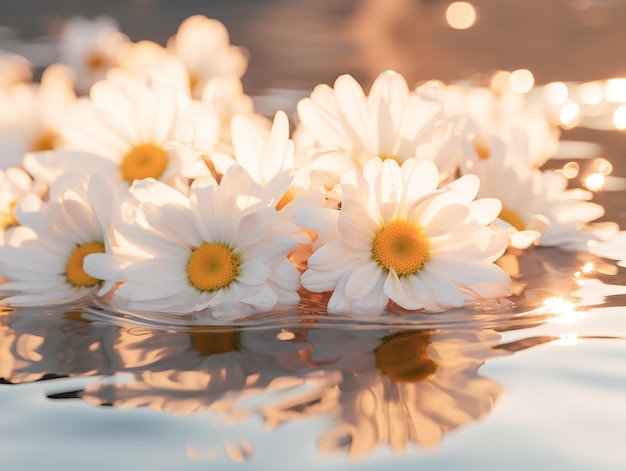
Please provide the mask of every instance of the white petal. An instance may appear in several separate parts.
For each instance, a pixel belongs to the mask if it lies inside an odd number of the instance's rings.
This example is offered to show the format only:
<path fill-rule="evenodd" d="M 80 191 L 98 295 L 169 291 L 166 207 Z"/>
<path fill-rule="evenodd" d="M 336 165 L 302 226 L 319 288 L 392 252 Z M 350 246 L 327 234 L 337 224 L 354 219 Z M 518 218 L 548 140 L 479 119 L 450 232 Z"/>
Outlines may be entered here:
<path fill-rule="evenodd" d="M 367 296 L 378 283 L 380 278 L 385 276 L 379 265 L 375 262 L 369 262 L 355 269 L 351 274 L 347 281 L 345 289 L 345 294 L 349 299 L 354 300 Z"/>
<path fill-rule="evenodd" d="M 240 274 L 236 277 L 237 282 L 249 285 L 259 285 L 267 280 L 271 272 L 269 267 L 264 263 L 253 260 L 251 261 L 245 262 L 240 265 Z"/>

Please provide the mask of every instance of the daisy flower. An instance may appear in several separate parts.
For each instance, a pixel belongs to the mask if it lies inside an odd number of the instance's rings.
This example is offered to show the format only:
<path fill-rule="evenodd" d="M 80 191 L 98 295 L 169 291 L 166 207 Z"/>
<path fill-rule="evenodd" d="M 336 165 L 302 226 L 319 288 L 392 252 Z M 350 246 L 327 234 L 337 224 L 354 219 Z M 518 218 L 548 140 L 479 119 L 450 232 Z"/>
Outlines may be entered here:
<path fill-rule="evenodd" d="M 506 249 L 507 238 L 487 227 L 497 216 L 501 208 L 500 202 L 492 198 L 473 201 L 478 191 L 479 181 L 476 176 L 465 176 L 438 190 L 440 175 L 434 162 L 409 159 L 400 167 L 395 160 L 374 158 L 365 164 L 362 174 L 354 169 L 345 173 L 341 180 L 342 201 L 340 210 L 324 209 L 304 209 L 293 213 L 296 223 L 318 232 L 320 246 L 309 258 L 307 271 L 302 275 L 302 286 L 313 292 L 334 291 L 328 303 L 328 313 L 380 314 L 391 301 L 406 310 L 439 311 L 472 303 L 480 299 L 507 296 L 510 281 L 507 275 L 493 263 Z"/>
<path fill-rule="evenodd" d="M 136 182 L 129 190 L 138 202 L 135 224 L 119 224 L 114 234 L 121 247 L 112 247 L 113 254 L 89 256 L 84 267 L 92 276 L 121 283 L 112 293 L 110 303 L 132 309 L 179 313 L 187 313 L 210 308 L 216 318 L 233 319 L 255 311 L 266 311 L 281 304 L 297 302 L 298 272 L 286 258 L 297 242 L 292 236 L 273 232 L 278 217 L 275 206 L 290 184 L 291 178 L 286 174 L 281 174 L 263 189 L 239 166 L 232 166 L 218 185 L 213 178 L 196 179 L 192 185 L 188 198 L 164 184 L 148 179 Z"/>
<path fill-rule="evenodd" d="M 460 141 L 466 135 L 462 120 L 451 122 L 445 121 L 440 86 L 434 82 L 428 82 L 411 92 L 403 76 L 387 70 L 376 78 L 367 97 L 356 80 L 349 75 L 339 76 L 332 88 L 327 85 L 317 85 L 309 98 L 301 99 L 296 108 L 304 131 L 314 137 L 314 166 L 323 169 L 338 178 L 344 170 L 351 168 L 361 169 L 365 162 L 375 156 L 385 159 L 392 159 L 401 163 L 413 157 L 435 161 L 446 176 L 452 172 L 460 156 Z"/>
<path fill-rule="evenodd" d="M 482 87 L 471 87 L 460 85 L 449 85 L 444 88 L 444 103 L 447 116 L 469 116 L 474 126 L 472 140 L 475 153 L 482 158 L 487 158 L 494 152 L 502 151 L 497 141 L 503 141 L 507 146 L 516 140 L 515 133 L 520 132 L 527 136 L 527 153 L 520 157 L 518 164 L 521 170 L 540 167 L 553 156 L 559 146 L 559 128 L 551 124 L 545 112 L 541 108 L 528 104 L 525 96 L 511 91 L 500 95 L 490 89 Z"/>
<path fill-rule="evenodd" d="M 15 212 L 16 220 L 21 224 L 6 234 L 5 246 L 0 247 L 0 270 L 9 281 L 0 286 L 0 292 L 4 297 L 0 303 L 10 306 L 39 306 L 69 303 L 96 293 L 101 281 L 87 274 L 83 268 L 83 260 L 87 254 L 105 251 L 111 211 L 107 185 L 97 177 L 80 178 L 76 175 L 66 174 L 50 187 L 50 202 L 44 203 L 32 193 L 23 197 Z"/>
<path fill-rule="evenodd" d="M 498 217 L 499 224 L 504 227 L 512 247 L 522 249 L 534 244 L 545 246 L 556 246 L 565 250 L 588 250 L 587 241 L 606 237 L 607 224 L 603 226 L 601 231 L 596 231 L 588 223 L 604 215 L 604 209 L 601 205 L 588 201 L 593 195 L 589 192 L 578 189 L 567 190 L 568 181 L 565 176 L 554 171 L 542 171 L 531 168 L 520 168 L 519 163 L 525 161 L 528 152 L 526 136 L 519 129 L 515 134 L 515 139 L 508 145 L 494 137 L 493 143 L 495 151 L 485 158 L 469 150 L 460 167 L 461 174 L 473 174 L 479 177 L 481 184 L 478 196 L 485 198 L 498 198 L 502 203 L 502 209 Z"/>
<path fill-rule="evenodd" d="M 1 151 L 0 162 L 0 167 L 5 168 L 21 165 L 24 154 L 28 152 L 53 149 L 62 144 L 60 130 L 64 127 L 67 110 L 76 100 L 70 72 L 65 66 L 56 64 L 49 67 L 44 71 L 40 83 L 18 83 L 13 85 L 5 90 L 0 89 L 0 147 Z"/>
<path fill-rule="evenodd" d="M 66 21 L 60 35 L 58 44 L 61 62 L 69 66 L 75 72 L 77 91 L 81 94 L 85 94 L 95 82 L 104 78 L 108 70 L 117 64 L 117 56 L 123 46 L 130 41 L 126 35 L 120 32 L 119 24 L 110 16 L 99 16 L 93 19 L 89 19 L 81 16 L 75 16 Z"/>
<path fill-rule="evenodd" d="M 190 99 L 181 95 L 174 87 L 150 87 L 118 73 L 110 80 L 98 82 L 92 87 L 89 98 L 80 98 L 69 111 L 66 125 L 62 131 L 65 142 L 64 149 L 99 156 L 101 159 L 90 159 L 93 171 L 118 181 L 125 181 L 128 186 L 135 180 L 150 177 L 171 183 L 178 177 L 185 163 L 182 156 L 169 146 L 170 142 L 193 132 L 186 129 L 216 121 L 202 120 L 195 117 L 185 120 L 184 113 L 190 104 Z M 55 159 L 43 154 L 35 154 L 25 159 L 25 166 L 34 165 L 40 169 L 49 168 L 50 173 L 58 172 Z M 190 158 L 200 158 L 191 154 Z"/>
<path fill-rule="evenodd" d="M 171 53 L 182 61 L 188 71 L 190 80 L 190 88 L 194 97 L 200 97 L 208 80 L 214 77 L 230 77 L 241 78 L 246 70 L 248 62 L 247 52 L 243 48 L 231 45 L 227 29 L 220 21 L 200 15 L 194 15 L 181 22 L 176 35 L 168 39 L 167 48 Z"/>

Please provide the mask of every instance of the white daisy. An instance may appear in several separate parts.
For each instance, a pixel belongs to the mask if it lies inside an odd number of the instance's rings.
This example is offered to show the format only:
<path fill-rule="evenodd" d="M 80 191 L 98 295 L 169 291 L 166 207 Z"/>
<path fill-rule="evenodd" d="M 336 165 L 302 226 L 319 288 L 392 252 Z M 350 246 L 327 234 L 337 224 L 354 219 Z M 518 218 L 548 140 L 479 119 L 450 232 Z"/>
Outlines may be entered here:
<path fill-rule="evenodd" d="M 299 299 L 295 293 L 299 285 L 297 270 L 287 262 L 286 256 L 297 242 L 292 236 L 274 233 L 274 227 L 278 215 L 274 207 L 292 180 L 287 174 L 281 174 L 264 188 L 254 182 L 240 166 L 232 166 L 218 185 L 213 178 L 197 179 L 191 186 L 189 198 L 164 184 L 148 179 L 136 182 L 129 190 L 138 201 L 135 224 L 120 224 L 115 231 L 120 247 L 113 247 L 113 254 L 89 256 L 85 265 L 87 272 L 96 277 L 122 283 L 112 294 L 111 303 L 133 309 L 180 313 L 199 311 L 209 307 L 215 317 L 232 319 L 257 311 L 266 311 L 280 304 L 290 304 Z"/>
<path fill-rule="evenodd" d="M 542 171 L 528 167 L 520 167 L 519 162 L 525 162 L 528 154 L 526 136 L 518 129 L 514 134 L 515 138 L 508 144 L 495 137 L 493 139 L 493 150 L 487 157 L 479 155 L 470 148 L 460 166 L 461 174 L 473 174 L 479 177 L 481 184 L 478 196 L 485 198 L 498 198 L 502 203 L 502 209 L 498 217 L 508 237 L 511 247 L 523 249 L 531 245 L 556 246 L 566 250 L 587 250 L 587 241 L 601 237 L 601 233 L 594 230 L 588 223 L 604 215 L 604 209 L 601 205 L 587 201 L 593 196 L 590 192 L 579 190 L 567 190 L 568 181 L 563 175 L 554 171 Z"/>
<path fill-rule="evenodd" d="M 527 153 L 516 163 L 522 171 L 528 168 L 538 168 L 554 155 L 559 145 L 559 129 L 550 122 L 544 110 L 528 103 L 525 96 L 512 91 L 499 95 L 489 88 L 458 85 L 449 85 L 444 88 L 445 111 L 447 116 L 468 116 L 475 126 L 472 139 L 475 152 L 484 158 L 488 157 L 492 152 L 499 152 L 498 145 L 494 138 L 503 142 L 508 146 L 514 142 L 516 131 L 527 135 Z"/>
<path fill-rule="evenodd" d="M 7 232 L 5 245 L 0 248 L 0 268 L 4 276 L 11 281 L 0 286 L 0 293 L 5 296 L 1 301 L 3 305 L 16 306 L 37 306 L 70 303 L 96 292 L 101 281 L 87 274 L 83 269 L 83 260 L 87 254 L 105 251 L 111 211 L 108 188 L 104 182 L 95 176 L 91 178 L 80 178 L 76 175 L 66 174 L 50 187 L 50 202 L 44 203 L 33 194 L 23 196 L 14 214 L 20 225 Z"/>
<path fill-rule="evenodd" d="M 348 75 L 339 76 L 332 88 L 326 85 L 317 85 L 309 98 L 302 99 L 296 108 L 304 130 L 313 135 L 315 142 L 314 166 L 327 171 L 338 178 L 344 170 L 351 168 L 361 168 L 366 161 L 375 156 L 385 159 L 391 158 L 401 163 L 410 158 L 428 159 L 436 162 L 443 174 L 450 175 L 457 163 L 461 152 L 460 141 L 466 135 L 462 120 L 451 122 L 445 121 L 440 86 L 432 81 L 410 91 L 404 78 L 395 72 L 388 71 L 379 75 L 374 82 L 368 97 L 354 78 Z"/>
<path fill-rule="evenodd" d="M 43 73 L 40 83 L 17 83 L 4 90 L 0 89 L 0 168 L 7 168 L 13 166 L 20 166 L 25 153 L 29 152 L 53 149 L 62 144 L 60 132 L 64 125 L 67 110 L 76 100 L 71 77 L 69 72 L 64 66 L 57 64 L 47 68 Z"/>
<path fill-rule="evenodd" d="M 208 80 L 214 77 L 230 77 L 241 78 L 246 70 L 248 62 L 247 53 L 243 48 L 231 45 L 227 29 L 220 21 L 200 15 L 194 15 L 183 21 L 178 28 L 177 34 L 168 40 L 167 47 L 170 52 L 182 61 L 188 71 L 190 79 L 190 86 L 193 96 L 200 97 Z"/>
<path fill-rule="evenodd" d="M 116 75 L 114 80 L 100 81 L 92 87 L 89 98 L 80 98 L 69 111 L 67 124 L 62 130 L 66 149 L 100 157 L 99 162 L 93 159 L 93 166 L 118 181 L 125 181 L 128 186 L 135 180 L 150 177 L 171 183 L 179 176 L 184 164 L 183 157 L 168 145 L 173 141 L 193 133 L 186 128 L 200 125 L 200 121 L 209 124 L 209 120 L 185 119 L 184 114 L 190 103 L 189 98 L 185 99 L 176 89 L 168 87 L 150 87 L 132 80 L 128 76 Z M 40 170 L 48 166 L 51 173 L 56 172 L 56 159 L 44 154 L 34 154 L 25 159 L 25 166 L 37 166 Z M 105 159 L 109 162 L 102 164 L 101 159 Z M 187 157 L 199 159 L 199 157 L 191 155 Z M 37 162 L 26 162 L 31 159 Z"/>
<path fill-rule="evenodd" d="M 76 74 L 76 88 L 80 94 L 85 94 L 95 82 L 104 78 L 108 70 L 117 64 L 117 56 L 123 46 L 130 41 L 126 35 L 120 32 L 119 24 L 110 16 L 99 16 L 93 19 L 77 16 L 67 20 L 63 26 L 59 40 L 59 50 L 61 62 L 69 66 Z"/>
<path fill-rule="evenodd" d="M 510 281 L 507 275 L 493 263 L 506 249 L 507 239 L 486 226 L 495 219 L 501 208 L 500 202 L 494 199 L 473 200 L 478 192 L 479 180 L 474 176 L 466 176 L 438 190 L 439 173 L 434 162 L 409 159 L 400 167 L 395 160 L 373 158 L 365 164 L 362 174 L 353 169 L 343 174 L 341 181 L 342 201 L 340 210 L 322 209 L 306 209 L 294 212 L 296 223 L 318 232 L 321 245 L 309 258 L 307 271 L 303 274 L 302 285 L 312 292 L 334 291 L 328 303 L 329 313 L 380 314 L 390 300 L 404 309 L 438 311 L 471 303 L 479 299 L 507 296 Z"/>

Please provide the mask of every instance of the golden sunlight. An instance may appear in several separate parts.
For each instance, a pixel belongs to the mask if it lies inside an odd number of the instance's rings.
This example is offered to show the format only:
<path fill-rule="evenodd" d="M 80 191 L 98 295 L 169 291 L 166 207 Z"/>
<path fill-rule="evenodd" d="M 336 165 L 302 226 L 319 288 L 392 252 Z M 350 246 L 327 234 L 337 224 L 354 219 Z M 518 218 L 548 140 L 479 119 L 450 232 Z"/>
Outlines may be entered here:
<path fill-rule="evenodd" d="M 542 92 L 543 97 L 546 102 L 553 105 L 561 105 L 567 100 L 568 96 L 568 88 L 566 84 L 562 82 L 554 82 L 547 84 L 543 87 Z"/>
<path fill-rule="evenodd" d="M 612 118 L 614 126 L 619 130 L 626 130 L 626 105 L 622 105 L 617 108 L 614 112 Z"/>
<path fill-rule="evenodd" d="M 607 101 L 611 102 L 626 103 L 626 78 L 614 78 L 606 81 L 604 85 L 604 96 Z"/>
<path fill-rule="evenodd" d="M 447 7 L 446 14 L 446 20 L 450 28 L 462 30 L 471 28 L 476 23 L 476 11 L 473 5 L 467 2 L 454 2 Z"/>
<path fill-rule="evenodd" d="M 589 82 L 583 84 L 579 86 L 580 99 L 582 103 L 589 105 L 598 105 L 602 101 L 603 97 L 603 89 L 600 83 L 594 82 Z"/>
<path fill-rule="evenodd" d="M 605 176 L 601 173 L 593 173 L 586 178 L 584 183 L 586 188 L 592 191 L 597 191 L 603 188 L 605 181 Z"/>
<path fill-rule="evenodd" d="M 528 93 L 533 87 L 535 82 L 534 77 L 531 71 L 527 69 L 519 69 L 512 72 L 509 78 L 509 81 L 511 89 L 516 92 L 522 94 Z"/>
<path fill-rule="evenodd" d="M 570 161 L 563 166 L 562 171 L 564 176 L 569 179 L 573 179 L 577 177 L 579 172 L 579 166 L 578 162 Z"/>
<path fill-rule="evenodd" d="M 511 73 L 507 71 L 498 71 L 492 75 L 490 81 L 490 85 L 493 90 L 498 93 L 504 93 L 510 89 L 510 79 Z"/>
<path fill-rule="evenodd" d="M 569 102 L 564 104 L 559 113 L 559 118 L 562 124 L 566 129 L 570 129 L 576 126 L 579 122 L 581 117 L 579 105 L 573 102 Z"/>

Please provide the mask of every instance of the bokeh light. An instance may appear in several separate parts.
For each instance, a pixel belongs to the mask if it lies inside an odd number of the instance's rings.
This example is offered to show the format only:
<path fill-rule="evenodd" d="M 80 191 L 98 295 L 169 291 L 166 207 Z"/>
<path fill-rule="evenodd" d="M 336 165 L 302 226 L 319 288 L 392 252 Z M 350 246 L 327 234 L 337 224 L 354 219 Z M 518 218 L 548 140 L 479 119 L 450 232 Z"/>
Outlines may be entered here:
<path fill-rule="evenodd" d="M 490 85 L 493 90 L 498 93 L 503 93 L 510 90 L 510 79 L 511 73 L 508 71 L 496 71 L 492 76 L 490 80 Z"/>
<path fill-rule="evenodd" d="M 568 96 L 568 88 L 566 84 L 562 82 L 552 82 L 544 86 L 542 90 L 543 97 L 546 102 L 553 105 L 561 105 L 567 100 Z"/>
<path fill-rule="evenodd" d="M 534 83 L 534 77 L 531 71 L 527 69 L 519 69 L 512 72 L 509 78 L 509 81 L 511 89 L 516 92 L 522 94 L 528 93 L 533 87 Z"/>
<path fill-rule="evenodd" d="M 622 105 L 615 110 L 613 114 L 613 123 L 616 128 L 620 130 L 626 129 L 626 105 Z"/>
<path fill-rule="evenodd" d="M 603 89 L 600 83 L 594 82 L 589 82 L 580 85 L 579 90 L 580 96 L 580 100 L 583 104 L 590 105 L 598 105 L 602 101 L 603 97 Z"/>
<path fill-rule="evenodd" d="M 605 175 L 596 172 L 588 176 L 585 180 L 585 187 L 592 191 L 597 191 L 603 188 L 605 181 Z"/>
<path fill-rule="evenodd" d="M 571 162 L 566 163 L 563 167 L 562 171 L 564 176 L 569 179 L 573 179 L 577 177 L 579 172 L 579 166 L 577 162 L 575 162 L 571 161 Z"/>
<path fill-rule="evenodd" d="M 607 101 L 612 102 L 626 103 L 626 79 L 622 78 L 614 78 L 606 81 L 604 85 L 604 96 Z"/>
<path fill-rule="evenodd" d="M 462 30 L 470 28 L 476 23 L 476 11 L 473 5 L 467 2 L 454 2 L 447 7 L 446 14 L 446 21 L 451 28 Z"/>
<path fill-rule="evenodd" d="M 573 102 L 569 102 L 563 105 L 559 113 L 559 118 L 562 125 L 567 129 L 575 127 L 579 123 L 580 119 L 580 109 L 579 105 Z"/>

